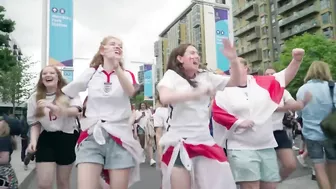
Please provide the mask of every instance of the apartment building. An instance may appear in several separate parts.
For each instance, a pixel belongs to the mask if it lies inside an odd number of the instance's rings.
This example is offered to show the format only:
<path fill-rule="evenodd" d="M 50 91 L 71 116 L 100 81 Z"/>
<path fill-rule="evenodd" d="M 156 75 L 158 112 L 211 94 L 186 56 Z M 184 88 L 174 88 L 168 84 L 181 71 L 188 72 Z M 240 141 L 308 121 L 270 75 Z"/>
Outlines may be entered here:
<path fill-rule="evenodd" d="M 322 33 L 329 38 L 335 38 L 336 8 L 336 2 L 332 0 L 238 0 L 232 1 L 232 5 L 234 21 L 234 33 L 237 50 L 238 55 L 247 59 L 252 65 L 253 71 L 263 70 L 274 62 L 278 60 L 285 41 L 294 36 L 302 34 L 306 32 L 315 33 Z"/>
<path fill-rule="evenodd" d="M 160 67 L 160 72 L 159 76 L 161 77 L 165 70 L 167 62 L 169 57 L 168 57 L 172 50 L 182 43 L 190 43 L 196 46 L 198 50 L 201 57 L 203 63 L 208 65 L 210 69 L 217 69 L 216 60 L 216 40 L 218 41 L 216 34 L 215 23 L 215 15 L 216 9 L 224 10 L 228 10 L 231 8 L 225 4 L 228 0 L 212 0 L 205 1 L 199 0 L 195 0 L 169 25 L 159 35 L 159 40 L 155 42 L 154 47 L 154 53 L 156 57 L 156 64 L 159 69 Z M 223 37 L 229 37 L 228 35 Z M 233 33 L 232 31 L 229 32 Z"/>

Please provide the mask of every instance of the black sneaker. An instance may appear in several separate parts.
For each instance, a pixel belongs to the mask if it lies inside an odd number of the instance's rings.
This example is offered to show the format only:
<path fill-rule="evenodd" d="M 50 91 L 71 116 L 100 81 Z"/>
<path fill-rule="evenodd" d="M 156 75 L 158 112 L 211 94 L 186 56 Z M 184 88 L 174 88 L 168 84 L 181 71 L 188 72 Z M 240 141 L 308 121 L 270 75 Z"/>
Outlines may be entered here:
<path fill-rule="evenodd" d="M 317 181 L 316 180 L 316 175 L 313 175 L 312 173 L 311 180 Z"/>

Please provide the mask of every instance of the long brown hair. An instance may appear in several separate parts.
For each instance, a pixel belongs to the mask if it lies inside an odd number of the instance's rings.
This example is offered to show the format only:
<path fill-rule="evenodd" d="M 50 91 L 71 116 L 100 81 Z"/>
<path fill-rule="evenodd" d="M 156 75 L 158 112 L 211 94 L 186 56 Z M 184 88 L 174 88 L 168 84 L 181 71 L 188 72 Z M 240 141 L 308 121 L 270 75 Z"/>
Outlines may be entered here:
<path fill-rule="evenodd" d="M 65 79 L 62 76 L 62 74 L 60 70 L 54 66 L 50 65 L 49 65 L 44 68 L 41 71 L 39 75 L 39 78 L 36 89 L 36 102 L 37 102 L 42 99 L 45 99 L 47 91 L 45 86 L 43 83 L 42 74 L 43 76 L 43 70 L 47 67 L 52 67 L 55 71 L 58 76 L 58 80 L 56 94 L 55 102 L 56 104 L 61 103 L 59 104 L 65 103 L 60 101 L 64 101 L 64 96 L 61 90 L 67 83 Z M 43 117 L 44 115 L 44 113 L 43 108 L 39 108 L 39 106 L 36 110 L 35 115 L 37 117 Z"/>
<path fill-rule="evenodd" d="M 104 59 L 100 52 L 103 48 L 103 46 L 107 44 L 109 40 L 114 39 L 121 41 L 120 39 L 112 36 L 108 36 L 104 38 L 101 42 L 99 46 L 99 48 L 97 52 L 94 56 L 90 64 L 90 67 L 92 67 L 97 69 L 100 65 L 103 65 L 104 61 Z M 119 62 L 122 69 L 124 70 L 123 62 L 122 60 Z"/>
<path fill-rule="evenodd" d="M 192 80 L 186 76 L 185 72 L 184 71 L 183 64 L 176 58 L 179 56 L 184 56 L 184 55 L 186 51 L 189 46 L 195 46 L 191 44 L 180 44 L 179 46 L 172 50 L 172 51 L 170 54 L 167 65 L 167 69 L 165 70 L 169 70 L 169 69 L 174 71 L 178 74 L 183 78 L 188 81 L 188 82 L 192 87 L 196 88 L 197 86 L 197 82 Z"/>

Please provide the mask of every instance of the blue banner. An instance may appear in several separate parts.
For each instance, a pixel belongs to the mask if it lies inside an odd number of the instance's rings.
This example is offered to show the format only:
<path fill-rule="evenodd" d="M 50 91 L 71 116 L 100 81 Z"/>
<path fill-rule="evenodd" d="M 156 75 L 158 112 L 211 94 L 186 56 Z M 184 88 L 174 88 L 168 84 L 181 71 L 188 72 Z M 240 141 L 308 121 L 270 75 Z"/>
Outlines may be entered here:
<path fill-rule="evenodd" d="M 144 65 L 144 100 L 153 100 L 153 78 L 152 65 Z"/>
<path fill-rule="evenodd" d="M 73 69 L 63 69 L 62 72 L 63 76 L 66 80 L 68 83 L 72 81 L 73 81 L 73 73 L 74 73 Z"/>
<path fill-rule="evenodd" d="M 229 60 L 222 54 L 223 48 L 222 39 L 225 38 L 229 38 L 229 34 L 228 17 L 228 10 L 214 8 L 215 18 L 215 29 L 216 35 L 215 33 L 216 47 L 216 53 L 217 65 L 217 69 L 221 71 L 222 72 L 228 72 L 230 67 Z"/>
<path fill-rule="evenodd" d="M 49 13 L 49 65 L 54 65 L 60 67 L 73 67 L 73 0 L 50 0 Z"/>

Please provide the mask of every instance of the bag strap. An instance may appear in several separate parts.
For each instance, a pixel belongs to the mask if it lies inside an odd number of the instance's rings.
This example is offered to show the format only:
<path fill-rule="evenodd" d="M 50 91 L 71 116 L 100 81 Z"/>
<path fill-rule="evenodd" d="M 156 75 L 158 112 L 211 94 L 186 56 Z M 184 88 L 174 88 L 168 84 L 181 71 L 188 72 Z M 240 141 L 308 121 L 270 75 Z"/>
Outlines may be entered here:
<path fill-rule="evenodd" d="M 334 99 L 334 94 L 335 82 L 334 81 L 330 81 L 328 82 L 330 94 L 332 102 L 332 112 L 335 112 L 336 111 Z"/>

